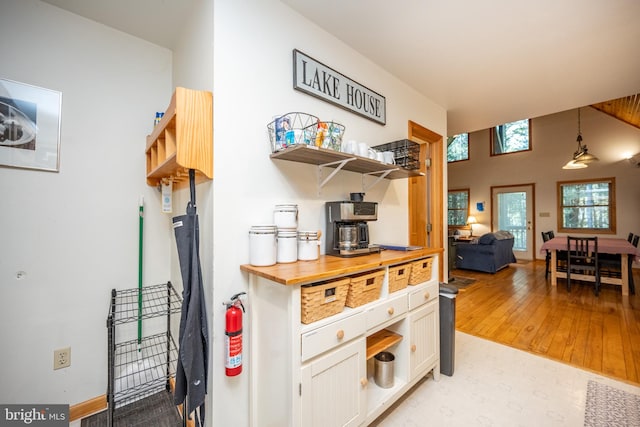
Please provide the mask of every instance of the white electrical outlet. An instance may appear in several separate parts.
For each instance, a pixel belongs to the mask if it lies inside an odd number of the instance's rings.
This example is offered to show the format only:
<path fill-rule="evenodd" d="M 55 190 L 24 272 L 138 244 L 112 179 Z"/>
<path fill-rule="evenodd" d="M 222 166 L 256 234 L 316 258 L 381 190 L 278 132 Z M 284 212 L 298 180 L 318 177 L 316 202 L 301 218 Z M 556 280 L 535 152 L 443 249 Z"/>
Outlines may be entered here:
<path fill-rule="evenodd" d="M 53 369 L 55 370 L 68 367 L 71 365 L 71 347 L 54 350 L 54 364 Z"/>

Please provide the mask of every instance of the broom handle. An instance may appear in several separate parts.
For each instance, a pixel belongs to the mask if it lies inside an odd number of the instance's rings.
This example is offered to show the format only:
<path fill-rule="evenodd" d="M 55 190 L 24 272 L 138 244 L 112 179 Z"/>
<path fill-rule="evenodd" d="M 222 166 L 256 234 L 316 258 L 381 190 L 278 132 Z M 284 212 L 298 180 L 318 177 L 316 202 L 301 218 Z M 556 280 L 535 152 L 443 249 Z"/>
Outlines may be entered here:
<path fill-rule="evenodd" d="M 143 267 L 143 227 L 144 207 L 144 203 L 142 195 L 140 199 L 139 210 L 139 247 L 138 280 L 138 351 L 142 350 L 141 349 L 142 331 L 142 307 L 143 303 L 142 298 Z"/>

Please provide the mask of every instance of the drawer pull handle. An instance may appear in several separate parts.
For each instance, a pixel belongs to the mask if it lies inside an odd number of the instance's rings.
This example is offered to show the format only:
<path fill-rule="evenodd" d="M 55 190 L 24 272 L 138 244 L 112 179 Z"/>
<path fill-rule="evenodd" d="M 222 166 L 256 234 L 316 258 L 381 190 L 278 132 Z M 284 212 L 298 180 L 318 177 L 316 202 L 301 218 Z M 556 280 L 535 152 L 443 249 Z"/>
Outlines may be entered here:
<path fill-rule="evenodd" d="M 368 379 L 366 378 L 361 378 L 360 383 L 362 387 L 366 387 L 368 384 Z"/>
<path fill-rule="evenodd" d="M 428 300 L 430 296 L 430 293 L 429 292 L 425 292 L 424 296 L 425 300 Z"/>
<path fill-rule="evenodd" d="M 387 311 L 389 315 L 393 315 L 394 313 L 394 309 L 393 307 L 389 307 Z"/>
<path fill-rule="evenodd" d="M 336 335 L 338 340 L 342 340 L 344 337 L 344 331 L 340 329 L 341 330 L 338 330 Z"/>
<path fill-rule="evenodd" d="M 411 345 L 411 352 L 415 352 L 417 348 L 415 344 Z"/>

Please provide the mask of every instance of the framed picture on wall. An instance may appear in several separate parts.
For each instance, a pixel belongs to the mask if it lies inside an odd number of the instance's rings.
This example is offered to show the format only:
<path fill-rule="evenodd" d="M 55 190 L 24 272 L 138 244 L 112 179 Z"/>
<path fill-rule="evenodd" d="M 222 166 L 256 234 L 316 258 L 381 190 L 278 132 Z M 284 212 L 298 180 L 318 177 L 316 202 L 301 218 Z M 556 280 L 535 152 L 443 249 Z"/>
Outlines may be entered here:
<path fill-rule="evenodd" d="M 61 106 L 61 92 L 56 91 L 0 78 L 0 166 L 4 166 L 51 171 L 59 172 Z"/>

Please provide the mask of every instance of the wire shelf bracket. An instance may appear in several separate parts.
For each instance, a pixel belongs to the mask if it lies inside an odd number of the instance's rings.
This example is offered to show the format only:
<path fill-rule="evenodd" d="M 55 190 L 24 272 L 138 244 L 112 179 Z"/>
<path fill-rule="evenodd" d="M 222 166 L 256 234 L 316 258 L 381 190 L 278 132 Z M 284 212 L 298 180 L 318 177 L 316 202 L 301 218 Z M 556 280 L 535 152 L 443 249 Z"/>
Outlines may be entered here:
<path fill-rule="evenodd" d="M 321 189 L 344 167 L 347 163 L 357 159 L 354 157 L 318 165 L 318 194 L 320 194 Z M 334 167 L 332 166 L 337 165 L 329 175 L 323 180 L 322 177 L 322 172 L 323 168 L 328 167 Z"/>
<path fill-rule="evenodd" d="M 363 193 L 377 184 L 384 179 L 392 172 L 399 170 L 399 168 L 394 169 L 390 169 L 379 171 L 375 171 L 362 174 L 362 185 Z M 366 186 L 365 178 L 367 176 L 376 176 L 375 181 Z M 377 176 L 377 174 L 381 174 Z"/>

